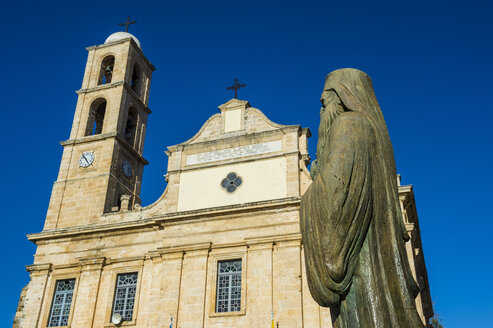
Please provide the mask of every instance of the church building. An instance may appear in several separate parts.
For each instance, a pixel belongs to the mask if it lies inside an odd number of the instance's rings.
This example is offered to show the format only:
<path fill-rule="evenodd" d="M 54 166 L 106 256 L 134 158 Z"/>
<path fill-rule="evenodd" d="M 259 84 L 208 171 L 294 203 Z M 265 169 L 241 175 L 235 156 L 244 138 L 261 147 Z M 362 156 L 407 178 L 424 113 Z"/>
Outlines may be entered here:
<path fill-rule="evenodd" d="M 151 79 L 155 68 L 145 56 L 136 37 L 126 32 L 118 32 L 109 36 L 103 44 L 87 48 L 88 58 L 69 139 L 61 142 L 63 153 L 58 176 L 54 184 L 43 231 L 27 235 L 37 247 L 33 263 L 26 266 L 31 279 L 21 293 L 13 328 L 70 327 L 75 328 L 131 327 L 140 328 L 195 328 L 204 327 L 227 328 L 289 327 L 323 328 L 332 327 L 329 309 L 320 307 L 311 297 L 306 280 L 299 214 L 301 197 L 310 184 L 308 144 L 310 130 L 299 125 L 283 125 L 270 121 L 264 113 L 246 101 L 234 98 L 219 106 L 219 111 L 211 116 L 194 136 L 182 143 L 168 147 L 167 187 L 160 198 L 149 206 L 141 207 L 140 192 L 144 167 L 147 163 L 143 151 L 148 116 L 151 112 L 148 106 Z M 411 238 L 406 244 L 413 275 L 422 290 L 415 302 L 424 323 L 433 313 L 412 186 L 399 186 L 399 197 L 404 221 Z"/>

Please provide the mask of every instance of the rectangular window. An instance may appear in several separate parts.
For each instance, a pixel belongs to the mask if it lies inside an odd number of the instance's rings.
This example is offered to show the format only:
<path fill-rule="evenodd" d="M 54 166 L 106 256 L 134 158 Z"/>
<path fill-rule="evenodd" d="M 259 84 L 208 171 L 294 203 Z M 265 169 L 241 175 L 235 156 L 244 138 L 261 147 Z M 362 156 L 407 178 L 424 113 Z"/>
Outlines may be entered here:
<path fill-rule="evenodd" d="M 66 280 L 60 280 L 56 282 L 55 293 L 53 299 L 52 306 L 48 323 L 48 327 L 67 326 L 69 317 L 75 283 L 75 279 L 70 279 Z"/>
<path fill-rule="evenodd" d="M 118 274 L 117 279 L 114 300 L 113 310 L 112 314 L 119 313 L 122 317 L 123 321 L 132 321 L 133 311 L 134 307 L 136 290 L 137 280 L 137 273 L 126 273 L 124 274 Z"/>
<path fill-rule="evenodd" d="M 234 312 L 241 311 L 241 280 L 242 262 L 240 258 L 236 260 L 218 261 L 218 268 L 216 300 L 216 312 Z"/>

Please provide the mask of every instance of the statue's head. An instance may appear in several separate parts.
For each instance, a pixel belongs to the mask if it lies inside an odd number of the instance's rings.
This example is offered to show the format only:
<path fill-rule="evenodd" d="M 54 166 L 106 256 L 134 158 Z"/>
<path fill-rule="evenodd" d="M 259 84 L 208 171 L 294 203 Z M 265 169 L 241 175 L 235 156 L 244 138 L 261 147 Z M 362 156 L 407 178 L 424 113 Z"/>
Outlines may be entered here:
<path fill-rule="evenodd" d="M 332 93 L 336 94 L 339 100 L 346 111 L 356 111 L 369 116 L 376 123 L 385 124 L 381 111 L 375 96 L 371 79 L 367 74 L 359 70 L 351 68 L 346 68 L 333 71 L 326 76 L 324 90 L 321 98 L 329 100 L 333 98 Z"/>

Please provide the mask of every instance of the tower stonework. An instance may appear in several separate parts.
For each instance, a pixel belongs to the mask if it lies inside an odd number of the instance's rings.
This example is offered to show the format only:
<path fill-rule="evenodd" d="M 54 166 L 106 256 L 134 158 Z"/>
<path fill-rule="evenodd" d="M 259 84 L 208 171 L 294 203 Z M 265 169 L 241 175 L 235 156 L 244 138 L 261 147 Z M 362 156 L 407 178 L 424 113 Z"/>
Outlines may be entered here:
<path fill-rule="evenodd" d="M 310 162 L 308 151 L 309 128 L 274 123 L 259 109 L 252 107 L 247 100 L 232 99 L 223 104 L 189 140 L 167 147 L 168 165 L 165 177 L 167 185 L 161 197 L 147 207 L 138 206 L 143 166 L 147 163 L 142 155 L 148 109 L 149 88 L 153 67 L 143 55 L 138 40 L 130 34 L 121 32 L 111 35 L 103 45 L 90 47 L 82 88 L 77 92 L 79 96 L 70 138 L 62 143 L 64 149 L 58 178 L 54 185 L 44 230 L 27 236 L 37 247 L 33 264 L 26 266 L 31 280 L 22 291 L 13 328 L 103 328 L 124 327 L 147 328 L 165 327 L 182 328 L 251 328 L 255 327 L 332 328 L 330 310 L 320 307 L 312 298 L 307 283 L 301 234 L 299 209 L 302 196 L 312 182 L 307 166 Z M 431 303 L 413 194 L 409 186 L 399 186 L 405 221 L 412 238 L 407 244 L 412 270 L 424 291 L 418 300 L 423 321 L 430 316 Z"/>
<path fill-rule="evenodd" d="M 119 32 L 117 37 L 111 36 L 104 44 L 87 48 L 89 53 L 81 90 L 77 91 L 78 99 L 69 140 L 61 142 L 64 149 L 58 177 L 54 185 L 45 224 L 44 230 L 76 226 L 98 222 L 102 214 L 120 210 L 122 196 L 130 196 L 128 202 L 130 207 L 140 202 L 140 192 L 143 168 L 148 162 L 142 157 L 147 117 L 149 113 L 148 102 L 151 78 L 154 68 L 141 51 L 139 41 L 127 33 Z"/>

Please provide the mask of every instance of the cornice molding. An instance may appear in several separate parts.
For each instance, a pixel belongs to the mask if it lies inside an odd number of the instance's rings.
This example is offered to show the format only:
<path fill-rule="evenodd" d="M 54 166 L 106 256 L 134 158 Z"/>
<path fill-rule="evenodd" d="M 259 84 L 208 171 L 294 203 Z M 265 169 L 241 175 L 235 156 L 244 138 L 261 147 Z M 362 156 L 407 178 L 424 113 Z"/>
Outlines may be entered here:
<path fill-rule="evenodd" d="M 122 146 L 134 156 L 145 165 L 150 163 L 126 141 L 124 137 L 115 131 L 111 132 L 102 134 L 87 136 L 86 137 L 70 139 L 59 142 L 63 146 L 74 145 L 99 141 L 112 138 L 117 140 Z"/>
<path fill-rule="evenodd" d="M 32 273 L 44 271 L 51 271 L 52 265 L 51 263 L 46 263 L 42 264 L 38 264 L 26 265 L 26 270 L 30 273 Z"/>
<path fill-rule="evenodd" d="M 190 142 L 186 141 L 186 142 L 171 146 L 168 147 L 168 150 L 172 153 L 179 151 L 207 148 L 216 148 L 216 146 L 224 145 L 226 150 L 233 142 L 238 143 L 244 140 L 247 141 L 257 140 L 263 137 L 270 136 L 282 136 L 290 132 L 296 132 L 301 129 L 301 125 L 292 125 L 288 126 L 285 126 L 281 128 L 259 132 L 229 136 L 222 138 L 212 140 L 208 140 L 195 143 Z M 271 140 L 277 140 L 276 138 Z"/>
<path fill-rule="evenodd" d="M 42 232 L 30 234 L 27 235 L 28 240 L 37 243 L 41 241 L 65 238 L 70 238 L 78 236 L 88 236 L 92 234 L 110 233 L 116 231 L 122 231 L 124 230 L 131 231 L 164 227 L 166 230 L 166 225 L 170 223 L 175 224 L 181 221 L 202 220 L 206 220 L 212 217 L 230 215 L 238 215 L 246 212 L 263 211 L 269 212 L 278 210 L 280 208 L 299 207 L 301 197 L 289 197 L 281 199 L 257 202 L 224 206 L 220 207 L 179 212 L 167 213 L 160 215 L 142 219 L 108 224 L 97 224 L 42 231 Z M 105 215 L 121 215 L 121 213 L 109 213 Z M 133 213 L 133 210 L 126 213 Z M 138 212 L 144 212 L 139 209 Z"/>
<path fill-rule="evenodd" d="M 86 48 L 87 51 L 99 49 L 108 47 L 127 42 L 130 42 L 133 46 L 134 48 L 143 58 L 152 71 L 155 71 L 156 69 L 152 63 L 147 59 L 143 52 L 132 38 L 133 37 L 130 37 L 119 40 L 110 43 L 98 45 L 95 45 L 87 47 Z"/>
<path fill-rule="evenodd" d="M 119 81 L 111 83 L 98 85 L 98 86 L 87 88 L 77 90 L 76 92 L 78 95 L 96 92 L 120 86 L 123 86 L 125 89 L 131 96 L 134 101 L 137 102 L 138 106 L 140 107 L 149 114 L 153 113 L 152 112 L 149 107 L 144 104 L 144 103 L 131 87 L 126 81 Z"/>

